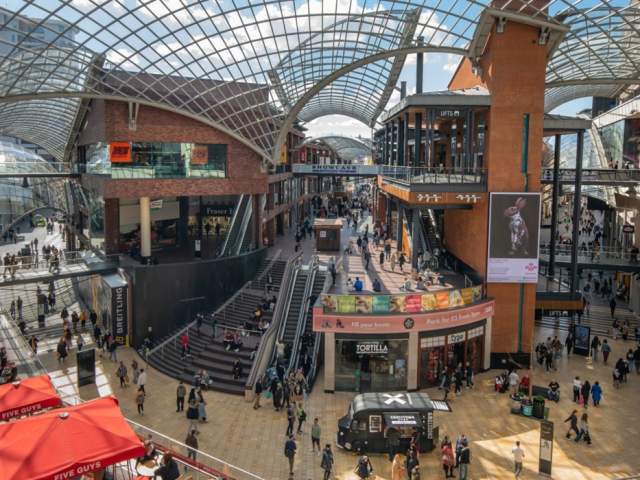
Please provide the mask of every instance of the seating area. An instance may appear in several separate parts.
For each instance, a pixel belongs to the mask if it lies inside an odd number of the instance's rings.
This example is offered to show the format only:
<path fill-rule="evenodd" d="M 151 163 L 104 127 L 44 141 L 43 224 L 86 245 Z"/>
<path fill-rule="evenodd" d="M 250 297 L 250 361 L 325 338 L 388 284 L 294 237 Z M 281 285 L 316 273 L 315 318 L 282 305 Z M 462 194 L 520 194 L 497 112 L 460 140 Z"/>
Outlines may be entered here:
<path fill-rule="evenodd" d="M 195 328 L 189 330 L 190 355 L 183 359 L 179 333 L 174 333 L 171 340 L 150 355 L 149 362 L 153 367 L 172 377 L 183 381 L 188 384 L 194 384 L 199 371 L 204 370 L 208 377 L 207 387 L 214 390 L 234 394 L 243 394 L 247 378 L 253 362 L 253 352 L 260 342 L 260 335 L 256 332 L 258 325 L 252 321 L 257 307 L 263 304 L 264 298 L 258 291 L 262 285 L 266 285 L 266 278 L 271 275 L 274 285 L 273 295 L 277 295 L 277 290 L 282 278 L 286 262 L 278 260 L 272 261 L 267 258 L 260 267 L 255 280 L 229 300 L 213 315 L 206 318 L 198 335 Z M 236 350 L 231 348 L 226 349 L 224 343 L 225 333 L 234 335 L 243 344 Z M 237 360 L 241 368 L 238 378 L 234 378 L 233 367 Z M 270 322 L 272 313 L 265 310 L 261 317 L 263 321 Z"/>

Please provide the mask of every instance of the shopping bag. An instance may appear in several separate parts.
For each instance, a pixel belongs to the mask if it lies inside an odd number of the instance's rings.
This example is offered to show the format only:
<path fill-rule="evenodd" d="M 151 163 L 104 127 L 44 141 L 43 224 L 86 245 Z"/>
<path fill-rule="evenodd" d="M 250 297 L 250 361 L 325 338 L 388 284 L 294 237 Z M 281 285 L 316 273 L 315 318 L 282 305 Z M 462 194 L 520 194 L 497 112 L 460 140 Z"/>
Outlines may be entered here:
<path fill-rule="evenodd" d="M 271 399 L 272 397 L 272 392 L 270 391 L 266 391 L 265 395 L 264 395 L 266 399 Z"/>

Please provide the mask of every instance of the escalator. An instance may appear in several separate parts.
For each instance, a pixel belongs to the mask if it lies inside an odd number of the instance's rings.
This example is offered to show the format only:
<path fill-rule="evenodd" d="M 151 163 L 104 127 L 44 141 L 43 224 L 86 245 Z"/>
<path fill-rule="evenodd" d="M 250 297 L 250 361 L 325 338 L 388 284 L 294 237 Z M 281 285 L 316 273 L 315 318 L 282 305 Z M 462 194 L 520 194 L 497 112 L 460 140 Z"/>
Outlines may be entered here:
<path fill-rule="evenodd" d="M 424 236 L 429 252 L 433 254 L 436 249 L 441 252 L 443 250 L 440 235 L 436 226 L 437 222 L 433 210 L 429 209 L 426 213 L 422 215 L 422 220 Z"/>
<path fill-rule="evenodd" d="M 248 228 L 252 211 L 251 195 L 242 194 L 239 199 L 233 214 L 229 231 L 222 246 L 220 256 L 234 256 L 239 254 L 242 248 Z"/>
<path fill-rule="evenodd" d="M 301 332 L 300 346 L 298 350 L 298 357 L 296 362 L 297 368 L 302 368 L 307 379 L 307 383 L 310 390 L 315 379 L 319 363 L 319 358 L 321 338 L 321 333 L 313 333 L 313 307 L 316 299 L 320 296 L 324 289 L 327 275 L 326 271 L 317 270 L 313 278 L 308 305 L 306 312 L 304 327 Z"/>
<path fill-rule="evenodd" d="M 298 329 L 298 324 L 302 308 L 305 302 L 305 293 L 307 289 L 307 281 L 311 270 L 298 269 L 289 300 L 288 308 L 279 332 L 278 340 L 285 345 L 285 350 L 289 355 L 288 360 L 291 360 L 295 351 L 294 349 L 296 341 L 296 337 Z"/>

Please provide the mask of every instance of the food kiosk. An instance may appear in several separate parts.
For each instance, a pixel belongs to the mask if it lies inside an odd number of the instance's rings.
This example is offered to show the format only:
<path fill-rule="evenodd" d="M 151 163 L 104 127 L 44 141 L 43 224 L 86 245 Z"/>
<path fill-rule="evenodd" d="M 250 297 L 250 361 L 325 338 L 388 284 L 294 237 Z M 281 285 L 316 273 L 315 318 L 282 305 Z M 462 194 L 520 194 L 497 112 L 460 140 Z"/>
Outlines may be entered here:
<path fill-rule="evenodd" d="M 432 451 L 438 443 L 438 427 L 434 427 L 433 411 L 451 411 L 447 402 L 433 400 L 425 393 L 365 393 L 356 396 L 351 403 L 347 414 L 338 420 L 337 446 L 350 451 L 374 453 L 387 452 L 389 448 L 388 439 L 390 433 L 394 434 L 399 433 L 400 441 L 400 451 L 406 451 L 415 432 L 417 432 L 420 452 Z"/>
<path fill-rule="evenodd" d="M 341 219 L 333 219 L 317 218 L 314 222 L 313 227 L 315 231 L 316 249 L 319 251 L 339 251 L 341 244 L 341 230 L 343 226 L 343 223 Z"/>

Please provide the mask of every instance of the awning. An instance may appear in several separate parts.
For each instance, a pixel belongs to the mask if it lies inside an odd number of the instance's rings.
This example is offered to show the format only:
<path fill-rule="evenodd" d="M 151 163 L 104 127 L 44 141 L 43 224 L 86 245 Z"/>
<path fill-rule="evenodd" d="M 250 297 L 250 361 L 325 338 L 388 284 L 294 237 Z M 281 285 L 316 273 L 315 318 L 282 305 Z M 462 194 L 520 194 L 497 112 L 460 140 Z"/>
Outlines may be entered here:
<path fill-rule="evenodd" d="M 40 410 L 59 406 L 61 401 L 48 375 L 40 375 L 42 376 L 28 378 L 20 381 L 6 384 L 0 386 L 0 420 L 5 421 L 12 418 L 35 412 Z"/>
<path fill-rule="evenodd" d="M 431 400 L 432 405 L 434 411 L 443 411 L 450 412 L 452 411 L 450 406 L 448 402 L 447 401 L 437 400 Z"/>
<path fill-rule="evenodd" d="M 0 425 L 0 470 L 3 480 L 29 479 L 34 480 L 61 480 L 70 479 L 85 473 L 101 470 L 112 464 L 142 456 L 145 452 L 143 445 L 124 418 L 114 397 L 105 397 L 67 408 L 62 408 L 16 421 Z"/>
<path fill-rule="evenodd" d="M 384 413 L 385 423 L 387 427 L 420 427 L 421 425 L 420 419 L 418 413 Z"/>

